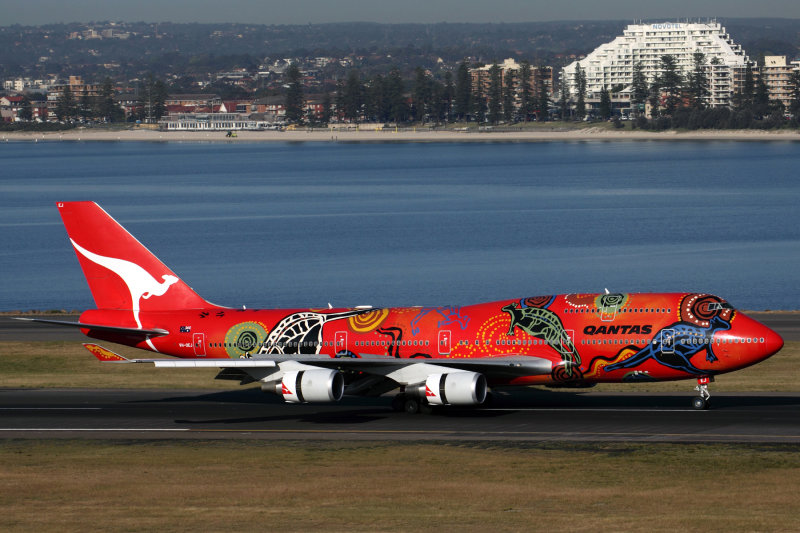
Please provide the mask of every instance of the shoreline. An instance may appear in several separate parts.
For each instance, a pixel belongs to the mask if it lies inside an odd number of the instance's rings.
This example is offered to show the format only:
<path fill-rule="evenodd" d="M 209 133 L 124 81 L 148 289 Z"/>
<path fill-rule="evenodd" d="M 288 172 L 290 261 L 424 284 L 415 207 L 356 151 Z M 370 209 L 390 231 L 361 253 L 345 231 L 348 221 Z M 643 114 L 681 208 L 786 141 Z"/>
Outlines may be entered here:
<path fill-rule="evenodd" d="M 566 131 L 552 130 L 496 131 L 412 130 L 396 131 L 391 129 L 379 130 L 327 130 L 261 131 L 237 131 L 237 138 L 228 138 L 225 131 L 199 132 L 188 132 L 163 131 L 144 129 L 112 130 L 79 129 L 56 132 L 0 132 L 0 142 L 20 141 L 37 142 L 71 141 L 90 142 L 236 142 L 351 142 L 358 143 L 381 142 L 424 142 L 437 143 L 460 142 L 537 142 L 598 141 L 711 141 L 800 142 L 800 131 L 726 130 L 702 130 L 687 132 L 668 131 L 656 132 L 637 130 L 620 131 L 594 127 Z"/>

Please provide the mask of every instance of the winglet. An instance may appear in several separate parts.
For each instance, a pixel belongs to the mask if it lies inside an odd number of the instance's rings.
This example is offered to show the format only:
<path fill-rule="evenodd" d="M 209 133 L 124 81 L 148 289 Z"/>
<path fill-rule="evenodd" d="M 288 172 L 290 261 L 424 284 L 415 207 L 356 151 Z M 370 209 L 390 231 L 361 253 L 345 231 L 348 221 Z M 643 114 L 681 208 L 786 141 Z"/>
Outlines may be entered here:
<path fill-rule="evenodd" d="M 130 360 L 103 347 L 92 343 L 84 343 L 83 346 L 101 362 L 113 362 L 120 363 L 131 362 Z"/>

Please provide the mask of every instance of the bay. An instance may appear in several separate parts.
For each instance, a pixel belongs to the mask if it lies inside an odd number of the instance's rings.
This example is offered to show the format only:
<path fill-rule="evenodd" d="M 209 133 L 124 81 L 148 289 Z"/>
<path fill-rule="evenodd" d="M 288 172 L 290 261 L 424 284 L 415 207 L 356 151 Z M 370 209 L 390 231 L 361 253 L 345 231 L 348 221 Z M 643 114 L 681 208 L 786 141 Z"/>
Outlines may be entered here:
<path fill-rule="evenodd" d="M 591 142 L 525 143 L 362 143 L 10 142 L 0 145 L 0 310 L 83 309 L 94 305 L 55 207 L 56 201 L 95 200 L 206 299 L 224 305 L 255 307 L 310 307 L 366 305 L 445 305 L 564 292 L 702 291 L 722 295 L 737 307 L 751 309 L 797 309 L 800 281 L 799 144 L 786 142 Z"/>

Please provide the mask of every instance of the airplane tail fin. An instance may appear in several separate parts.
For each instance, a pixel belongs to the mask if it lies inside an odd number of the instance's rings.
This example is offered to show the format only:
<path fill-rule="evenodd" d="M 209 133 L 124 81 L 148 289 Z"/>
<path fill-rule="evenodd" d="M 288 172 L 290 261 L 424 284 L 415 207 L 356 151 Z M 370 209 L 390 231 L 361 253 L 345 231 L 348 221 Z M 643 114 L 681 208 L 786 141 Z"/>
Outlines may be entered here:
<path fill-rule="evenodd" d="M 98 309 L 133 310 L 138 323 L 139 311 L 155 311 L 215 307 L 203 299 L 181 280 L 153 254 L 98 205 L 93 202 L 58 202 L 57 206 L 85 276 Z"/>

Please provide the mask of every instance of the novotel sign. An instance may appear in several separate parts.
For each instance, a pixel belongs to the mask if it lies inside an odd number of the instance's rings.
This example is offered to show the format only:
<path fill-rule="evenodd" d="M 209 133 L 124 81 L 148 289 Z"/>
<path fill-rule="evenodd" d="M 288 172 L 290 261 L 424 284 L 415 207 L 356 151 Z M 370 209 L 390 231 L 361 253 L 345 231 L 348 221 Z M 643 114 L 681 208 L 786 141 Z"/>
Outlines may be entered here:
<path fill-rule="evenodd" d="M 652 24 L 652 29 L 661 30 L 665 30 L 682 29 L 683 25 L 679 23 L 663 23 L 659 24 Z"/>

